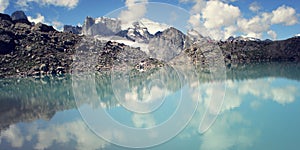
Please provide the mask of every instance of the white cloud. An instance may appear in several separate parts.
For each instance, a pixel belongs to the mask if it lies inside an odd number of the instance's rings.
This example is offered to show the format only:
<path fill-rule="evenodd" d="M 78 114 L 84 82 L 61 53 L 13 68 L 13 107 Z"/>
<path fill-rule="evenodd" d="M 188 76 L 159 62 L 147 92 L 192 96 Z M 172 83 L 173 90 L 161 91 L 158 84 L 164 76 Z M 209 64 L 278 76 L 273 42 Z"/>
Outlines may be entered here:
<path fill-rule="evenodd" d="M 205 36 L 209 36 L 214 39 L 218 40 L 228 38 L 229 36 L 233 36 L 237 33 L 247 36 L 257 38 L 262 38 L 263 35 L 267 35 L 271 38 L 276 39 L 277 35 L 275 31 L 271 31 L 270 27 L 275 24 L 286 25 L 294 25 L 298 23 L 298 19 L 297 14 L 295 9 L 284 5 L 279 7 L 271 12 L 260 12 L 261 8 L 260 4 L 257 2 L 250 3 L 249 10 L 255 12 L 259 12 L 256 16 L 249 18 L 244 18 L 239 8 L 229 3 L 236 1 L 226 0 L 179 0 L 179 2 L 184 3 L 194 3 L 194 4 L 190 11 L 191 13 L 190 19 L 188 21 L 189 25 L 195 30 Z"/>
<path fill-rule="evenodd" d="M 28 20 L 31 22 L 33 22 L 37 24 L 38 23 L 43 23 L 48 25 L 52 25 L 56 30 L 62 31 L 63 29 L 63 23 L 59 21 L 55 20 L 50 23 L 46 21 L 44 16 L 42 14 L 38 13 L 37 12 L 36 17 L 28 16 Z"/>
<path fill-rule="evenodd" d="M 45 17 L 39 13 L 37 13 L 35 18 L 31 16 L 28 16 L 28 20 L 31 22 L 38 23 L 45 23 Z"/>
<path fill-rule="evenodd" d="M 205 36 L 209 36 L 214 39 L 223 39 L 229 35 L 227 34 L 233 34 L 237 28 L 235 27 L 234 26 L 241 13 L 240 12 L 239 8 L 221 1 L 213 1 L 198 0 L 194 1 L 195 5 L 192 7 L 191 11 L 192 15 L 190 16 L 189 23 L 192 27 L 192 28 L 200 33 Z"/>
<path fill-rule="evenodd" d="M 137 21 L 142 18 L 145 14 L 147 10 L 146 7 L 146 3 L 149 1 L 147 0 L 126 0 L 125 4 L 127 8 L 127 10 L 123 10 L 120 14 L 119 17 L 123 25 L 124 24 L 131 24 L 133 22 Z"/>
<path fill-rule="evenodd" d="M 237 19 L 240 15 L 240 10 L 239 8 L 232 5 L 226 4 L 219 1 L 208 1 L 206 7 L 204 8 L 202 12 L 203 14 L 203 19 L 205 20 L 204 25 L 206 27 L 210 29 L 213 28 L 219 28 L 223 26 L 234 25 Z"/>
<path fill-rule="evenodd" d="M 197 14 L 191 15 L 188 21 L 188 22 L 191 26 L 193 28 L 198 31 L 200 31 L 200 29 L 196 29 L 201 27 L 200 18 L 201 20 L 201 16 L 198 12 Z"/>
<path fill-rule="evenodd" d="M 230 25 L 232 26 L 225 27 L 224 39 L 225 37 L 226 39 L 230 37 L 231 36 L 235 36 L 235 32 L 239 29 L 234 25 Z"/>
<path fill-rule="evenodd" d="M 272 24 L 278 24 L 293 25 L 297 23 L 298 21 L 298 19 L 296 15 L 296 10 L 294 8 L 283 5 L 283 6 L 278 7 L 276 10 L 272 11 L 273 16 L 271 20 Z"/>
<path fill-rule="evenodd" d="M 3 13 L 6 8 L 7 8 L 9 4 L 9 0 L 0 0 L 0 13 Z"/>
<path fill-rule="evenodd" d="M 250 10 L 253 12 L 258 12 L 261 8 L 260 4 L 258 2 L 254 2 L 250 4 L 249 9 Z"/>
<path fill-rule="evenodd" d="M 200 13 L 203 9 L 203 7 L 204 9 L 206 5 L 206 1 L 204 0 L 195 0 L 195 4 L 192 8 L 191 13 Z"/>
<path fill-rule="evenodd" d="M 267 33 L 274 41 L 277 37 L 277 33 L 275 31 L 271 30 L 270 29 Z"/>
<path fill-rule="evenodd" d="M 46 5 L 51 5 L 55 6 L 64 7 L 71 9 L 75 8 L 77 5 L 79 1 L 80 0 L 19 0 L 15 3 L 19 6 L 25 8 L 26 8 L 30 5 L 28 3 L 34 2 L 38 4 L 43 6 Z"/>
<path fill-rule="evenodd" d="M 237 24 L 240 30 L 248 36 L 250 37 L 261 38 L 263 32 L 267 31 L 270 27 L 271 26 L 270 21 L 271 15 L 267 13 L 264 13 L 260 16 L 256 16 L 250 19 L 246 19 L 242 18 L 238 20 Z"/>

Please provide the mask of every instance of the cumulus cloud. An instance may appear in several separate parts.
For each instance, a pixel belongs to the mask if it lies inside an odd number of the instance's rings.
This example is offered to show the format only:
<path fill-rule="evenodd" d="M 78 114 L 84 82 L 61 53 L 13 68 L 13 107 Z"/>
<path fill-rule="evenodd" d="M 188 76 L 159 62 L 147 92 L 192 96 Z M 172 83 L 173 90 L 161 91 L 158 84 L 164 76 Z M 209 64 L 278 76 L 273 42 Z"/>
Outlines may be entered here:
<path fill-rule="evenodd" d="M 200 21 L 201 17 L 201 16 L 198 12 L 197 14 L 191 15 L 188 21 L 188 22 L 192 28 L 193 28 L 197 31 L 201 31 L 201 29 L 202 25 Z"/>
<path fill-rule="evenodd" d="M 242 18 L 238 20 L 237 24 L 240 30 L 248 36 L 257 38 L 261 38 L 263 32 L 268 30 L 269 29 L 271 25 L 270 21 L 271 15 L 267 13 L 263 13 L 262 15 L 258 16 L 256 16 L 250 19 L 246 19 Z"/>
<path fill-rule="evenodd" d="M 9 0 L 0 0 L 0 13 L 3 13 L 6 8 L 7 8 L 9 4 Z"/>
<path fill-rule="evenodd" d="M 191 13 L 200 13 L 203 9 L 203 7 L 204 9 L 206 5 L 206 1 L 204 0 L 195 0 L 195 4 L 192 8 Z"/>
<path fill-rule="evenodd" d="M 267 33 L 274 41 L 277 37 L 277 33 L 275 31 L 271 30 L 270 29 Z"/>
<path fill-rule="evenodd" d="M 45 17 L 39 13 L 38 14 L 37 12 L 36 17 L 28 16 L 28 20 L 31 22 L 38 23 L 45 23 Z"/>
<path fill-rule="evenodd" d="M 126 0 L 125 4 L 127 8 L 127 10 L 123 10 L 120 14 L 119 17 L 123 24 L 131 24 L 133 22 L 137 21 L 142 18 L 145 14 L 147 10 L 146 6 L 146 2 L 147 4 L 148 0 Z"/>
<path fill-rule="evenodd" d="M 245 18 L 238 7 L 231 4 L 229 0 L 179 0 L 179 2 L 184 3 L 194 3 L 194 4 L 190 11 L 191 13 L 190 19 L 188 21 L 189 25 L 194 29 L 200 33 L 205 36 L 209 36 L 214 39 L 225 39 L 238 33 L 247 36 L 257 38 L 262 38 L 263 35 L 267 35 L 273 39 L 277 39 L 277 35 L 275 31 L 270 30 L 271 26 L 276 24 L 288 26 L 298 24 L 298 19 L 297 14 L 295 9 L 291 7 L 283 5 L 270 12 L 260 12 L 261 8 L 260 4 L 257 2 L 250 3 L 249 10 L 259 13 L 257 15 L 250 18 Z"/>
<path fill-rule="evenodd" d="M 222 39 L 229 34 L 236 30 L 233 26 L 234 25 L 241 14 L 239 8 L 232 5 L 228 4 L 223 1 L 211 1 L 199 0 L 195 0 L 194 2 L 195 4 L 190 11 L 192 15 L 191 15 L 189 20 L 188 22 L 191 27 L 192 25 L 192 28 L 200 33 L 205 36 L 209 36 L 215 39 Z M 222 29 L 226 27 L 226 31 Z"/>
<path fill-rule="evenodd" d="M 260 4 L 258 2 L 254 2 L 250 4 L 249 9 L 250 10 L 253 12 L 258 12 L 261 8 Z"/>
<path fill-rule="evenodd" d="M 46 5 L 51 5 L 55 6 L 64 7 L 71 9 L 75 8 L 77 5 L 79 1 L 80 0 L 18 0 L 16 3 L 19 7 L 26 8 L 29 6 L 29 3 L 34 2 L 38 4 L 43 6 Z"/>
<path fill-rule="evenodd" d="M 282 24 L 280 23 L 287 25 L 293 25 L 297 23 L 298 21 L 296 14 L 296 10 L 294 8 L 283 5 L 276 9 L 277 10 L 272 11 L 273 16 L 271 20 L 271 23 L 276 24 Z"/>
<path fill-rule="evenodd" d="M 223 26 L 227 26 L 230 25 L 235 24 L 235 23 L 237 19 L 240 15 L 240 10 L 239 8 L 232 5 L 226 4 L 219 1 L 208 1 L 206 6 L 203 10 L 202 12 L 203 14 L 203 19 L 205 20 L 204 25 L 205 27 L 210 28 L 219 28 Z"/>

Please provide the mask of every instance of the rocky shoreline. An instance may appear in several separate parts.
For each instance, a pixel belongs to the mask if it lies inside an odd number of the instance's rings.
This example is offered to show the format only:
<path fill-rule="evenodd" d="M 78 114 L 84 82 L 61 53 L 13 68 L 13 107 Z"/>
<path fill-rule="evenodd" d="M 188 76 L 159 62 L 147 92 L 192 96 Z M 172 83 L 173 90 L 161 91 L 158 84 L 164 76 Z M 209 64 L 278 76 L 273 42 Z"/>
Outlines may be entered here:
<path fill-rule="evenodd" d="M 129 66 L 136 70 L 141 71 L 165 65 L 164 61 L 147 56 L 140 48 L 134 48 L 121 43 L 89 39 L 89 37 L 71 32 L 61 32 L 57 31 L 51 26 L 40 23 L 35 24 L 29 22 L 24 12 L 18 11 L 10 15 L 0 13 L 0 78 L 11 77 L 41 76 L 48 75 L 59 75 L 67 73 L 72 73 L 72 68 L 76 67 L 79 71 L 83 71 L 87 68 L 91 69 L 90 64 L 78 63 L 77 59 L 88 59 L 93 58 L 93 69 L 97 71 L 109 71 L 114 66 Z M 238 40 L 214 41 L 213 44 L 219 47 L 224 58 L 224 61 L 227 65 L 239 63 L 265 62 L 278 61 L 300 61 L 300 37 L 294 37 L 289 39 L 280 41 L 248 41 Z M 169 34 L 175 34 L 176 40 L 178 39 L 180 43 L 189 43 L 181 47 L 184 49 L 179 53 L 184 54 L 192 64 L 199 63 L 206 65 L 205 56 L 204 51 L 197 44 L 193 44 L 193 41 L 185 42 L 190 40 L 181 38 L 187 38 L 181 32 L 174 28 L 172 28 L 167 31 L 159 33 L 156 40 L 160 42 L 160 38 L 167 38 Z M 74 30 L 69 25 L 68 30 Z M 90 41 L 86 45 L 84 40 Z M 173 53 L 178 54 L 178 49 Z M 176 42 L 178 41 L 170 41 L 170 43 Z"/>

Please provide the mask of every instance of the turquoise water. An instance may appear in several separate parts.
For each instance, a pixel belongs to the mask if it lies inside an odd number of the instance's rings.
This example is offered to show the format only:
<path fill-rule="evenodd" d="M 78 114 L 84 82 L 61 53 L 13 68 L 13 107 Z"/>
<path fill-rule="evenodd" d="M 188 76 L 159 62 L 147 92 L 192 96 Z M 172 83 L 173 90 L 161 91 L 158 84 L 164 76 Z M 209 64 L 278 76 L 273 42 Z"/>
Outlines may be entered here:
<path fill-rule="evenodd" d="M 155 149 L 226 150 L 254 149 L 258 150 L 273 149 L 299 149 L 300 129 L 300 93 L 300 64 L 288 63 L 263 64 L 236 66 L 226 71 L 226 80 L 212 79 L 209 73 L 196 71 L 186 68 L 168 68 L 134 76 L 121 78 L 114 74 L 105 74 L 92 76 L 92 80 L 79 82 L 74 76 L 56 77 L 9 79 L 0 79 L 0 149 L 110 149 L 131 149 L 119 146 L 127 142 L 134 145 L 134 140 L 146 138 L 148 135 L 137 136 L 118 129 L 118 124 L 134 129 L 140 129 L 147 134 L 148 130 L 162 127 L 169 122 L 169 129 L 165 128 L 156 133 L 156 138 L 165 136 L 167 138 L 159 143 L 153 139 L 149 141 L 137 141 L 141 143 L 157 145 L 146 149 L 157 150 Z M 205 131 L 201 132 L 201 123 L 206 113 L 211 115 L 209 121 L 214 121 Z M 102 109 L 117 125 L 98 129 L 97 126 L 109 125 L 101 113 Z M 132 101 L 136 103 L 159 106 L 142 108 L 149 111 L 137 113 L 142 105 L 131 105 Z M 108 132 L 111 138 L 100 138 L 101 134 L 105 136 Z M 183 128 L 176 126 L 177 123 L 183 125 Z M 174 135 L 169 138 L 166 133 Z M 182 112 L 180 106 L 184 106 Z"/>

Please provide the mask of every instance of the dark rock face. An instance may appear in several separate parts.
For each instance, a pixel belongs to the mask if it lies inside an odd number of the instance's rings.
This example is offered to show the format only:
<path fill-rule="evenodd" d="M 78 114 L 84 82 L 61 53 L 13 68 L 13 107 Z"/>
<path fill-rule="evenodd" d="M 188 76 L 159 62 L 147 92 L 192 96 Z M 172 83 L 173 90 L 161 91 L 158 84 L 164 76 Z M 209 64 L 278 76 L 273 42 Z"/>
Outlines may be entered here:
<path fill-rule="evenodd" d="M 16 12 L 12 13 L 11 17 L 12 21 L 14 21 L 16 24 L 17 22 L 22 23 L 31 24 L 28 20 L 28 19 L 24 12 L 22 11 L 14 11 Z"/>
<path fill-rule="evenodd" d="M 12 13 L 11 17 L 13 21 L 20 20 L 25 19 L 23 20 L 27 20 L 27 17 L 23 11 L 14 11 L 16 12 Z"/>
<path fill-rule="evenodd" d="M 5 21 L 10 21 L 11 23 L 12 19 L 9 15 L 0 13 L 0 20 L 2 21 L 7 20 Z"/>
<path fill-rule="evenodd" d="M 3 30 L 0 29 L 0 54 L 7 54 L 13 51 L 15 47 L 14 39 L 14 35 L 13 32 L 11 32 Z"/>

